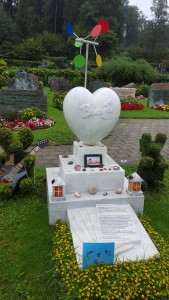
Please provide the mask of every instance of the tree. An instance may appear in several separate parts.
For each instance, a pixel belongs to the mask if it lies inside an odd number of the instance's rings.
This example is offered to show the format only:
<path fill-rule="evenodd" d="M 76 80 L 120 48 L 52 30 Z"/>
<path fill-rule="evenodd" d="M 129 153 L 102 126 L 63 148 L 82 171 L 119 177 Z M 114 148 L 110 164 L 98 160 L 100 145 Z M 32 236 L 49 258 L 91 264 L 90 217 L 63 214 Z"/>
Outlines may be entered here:
<path fill-rule="evenodd" d="M 100 19 L 105 19 L 109 21 L 111 30 L 113 30 L 117 35 L 119 38 L 120 30 L 120 29 L 123 24 L 123 23 L 122 0 L 115 0 L 117 1 L 111 0 L 92 0 L 94 1 L 87 0 L 81 5 L 80 9 L 79 22 L 85 29 L 85 31 L 89 30 L 89 31 L 97 24 Z"/>
<path fill-rule="evenodd" d="M 153 5 L 151 8 L 151 10 L 154 16 L 154 36 L 156 44 L 166 42 L 168 39 L 168 30 L 167 26 L 168 14 L 167 10 L 168 8 L 167 0 L 153 0 Z"/>

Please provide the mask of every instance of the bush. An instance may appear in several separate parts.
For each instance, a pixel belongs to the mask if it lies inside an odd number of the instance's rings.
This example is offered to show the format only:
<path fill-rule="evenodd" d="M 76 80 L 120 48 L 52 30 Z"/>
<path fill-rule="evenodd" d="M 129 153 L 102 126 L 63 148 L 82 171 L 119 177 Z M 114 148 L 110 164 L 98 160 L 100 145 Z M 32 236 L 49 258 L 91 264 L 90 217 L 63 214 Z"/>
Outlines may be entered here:
<path fill-rule="evenodd" d="M 16 120 L 16 118 L 17 120 L 19 116 L 19 112 L 17 111 L 4 111 L 0 114 L 0 118 L 4 119 L 10 122 L 12 122 Z"/>
<path fill-rule="evenodd" d="M 21 128 L 18 132 L 19 138 L 23 146 L 23 149 L 26 150 L 32 143 L 34 139 L 34 137 L 32 131 L 28 128 Z"/>
<path fill-rule="evenodd" d="M 7 66 L 7 64 L 4 60 L 0 59 L 0 66 Z"/>
<path fill-rule="evenodd" d="M 149 84 L 156 81 L 157 77 L 157 73 L 152 67 L 149 63 L 142 59 L 143 60 L 132 61 L 130 58 L 126 57 L 117 57 L 105 62 L 102 67 L 100 67 L 97 71 L 98 78 L 101 80 L 111 82 L 113 86 L 123 86 L 131 82 L 140 83 L 141 83 L 145 82 Z"/>
<path fill-rule="evenodd" d="M 33 179 L 29 178 L 24 178 L 26 179 L 22 179 L 19 185 L 20 190 L 21 194 L 30 194 L 32 192 L 33 186 Z"/>
<path fill-rule="evenodd" d="M 139 142 L 140 142 L 140 151 L 142 154 L 142 156 L 137 169 L 138 174 L 139 174 L 146 183 L 149 188 L 154 188 L 158 189 L 162 187 L 163 185 L 165 170 L 169 167 L 167 163 L 161 155 L 160 153 L 167 139 L 167 138 L 166 134 L 160 133 L 156 134 L 155 141 L 152 141 L 152 138 L 150 133 L 144 133 L 141 138 Z"/>
<path fill-rule="evenodd" d="M 35 107 L 30 107 L 28 108 L 27 108 L 23 110 L 19 111 L 19 114 L 22 121 L 25 122 L 29 120 L 33 117 L 42 118 L 45 116 L 45 112 L 41 111 L 39 108 Z"/>
<path fill-rule="evenodd" d="M 136 91 L 136 95 L 143 95 L 144 97 L 148 97 L 149 91 L 151 87 L 149 86 L 151 85 L 145 84 L 141 84 L 137 86 Z"/>
<path fill-rule="evenodd" d="M 33 176 L 33 171 L 35 164 L 35 156 L 30 154 L 29 154 L 25 156 L 23 160 L 23 164 L 26 169 L 27 172 L 29 176 Z"/>
<path fill-rule="evenodd" d="M 4 152 L 0 154 L 0 167 L 4 164 L 6 160 L 6 156 L 5 152 Z"/>
<path fill-rule="evenodd" d="M 3 86 L 8 86 L 10 82 L 10 78 L 7 76 L 5 76 L 1 75 L 0 78 L 0 88 L 5 87 Z"/>
<path fill-rule="evenodd" d="M 60 110 L 63 111 L 63 102 L 65 97 L 67 93 L 68 92 L 55 92 L 53 98 L 53 102 L 55 107 Z"/>
<path fill-rule="evenodd" d="M 7 128 L 3 127 L 4 128 L 0 128 L 0 145 L 4 150 L 4 151 L 8 152 L 9 151 L 9 147 L 12 141 L 13 136 L 11 130 Z"/>
<path fill-rule="evenodd" d="M 0 183 L 0 199 L 5 200 L 9 199 L 13 192 L 13 185 L 11 184 Z"/>

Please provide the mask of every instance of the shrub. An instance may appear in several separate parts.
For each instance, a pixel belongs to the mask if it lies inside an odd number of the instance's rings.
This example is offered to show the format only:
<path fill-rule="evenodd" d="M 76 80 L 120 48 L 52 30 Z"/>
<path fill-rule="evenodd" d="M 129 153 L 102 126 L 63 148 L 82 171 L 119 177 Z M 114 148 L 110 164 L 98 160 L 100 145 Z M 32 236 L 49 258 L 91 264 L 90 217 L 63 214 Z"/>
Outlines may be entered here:
<path fill-rule="evenodd" d="M 10 129 L 6 128 L 2 127 L 4 128 L 0 128 L 0 146 L 7 152 L 9 151 L 9 147 L 12 141 L 13 135 L 12 137 L 12 133 Z"/>
<path fill-rule="evenodd" d="M 7 66 L 7 64 L 4 60 L 0 59 L 0 66 Z"/>
<path fill-rule="evenodd" d="M 140 151 L 142 154 L 142 156 L 137 169 L 138 174 L 144 179 L 149 188 L 151 187 L 154 188 L 159 188 L 164 185 L 163 184 L 164 177 L 165 171 L 169 167 L 167 163 L 161 155 L 160 153 L 167 139 L 166 135 L 162 133 L 158 133 L 155 138 L 155 141 L 152 141 L 152 138 L 150 133 L 144 133 L 141 138 L 139 142 L 140 142 Z"/>
<path fill-rule="evenodd" d="M 100 67 L 97 71 L 98 78 L 104 81 L 108 81 L 112 82 L 114 86 L 123 86 L 131 82 L 140 83 L 144 82 L 151 83 L 156 81 L 157 77 L 157 73 L 152 67 L 149 63 L 142 59 L 142 60 L 133 61 L 129 58 L 127 57 L 117 57 L 105 62 L 102 67 Z"/>
<path fill-rule="evenodd" d="M 68 92 L 55 92 L 53 98 L 53 102 L 55 107 L 60 110 L 63 111 L 63 102 L 65 97 L 67 93 Z"/>
<path fill-rule="evenodd" d="M 32 192 L 33 184 L 33 179 L 29 178 L 24 178 L 26 179 L 22 179 L 19 185 L 20 190 L 21 194 L 30 194 Z"/>
<path fill-rule="evenodd" d="M 35 107 L 30 107 L 28 108 L 27 108 L 23 110 L 20 111 L 19 114 L 22 121 L 25 122 L 29 120 L 33 117 L 42 118 L 45 116 L 45 112 L 41 111 L 39 108 Z"/>
<path fill-rule="evenodd" d="M 150 88 L 150 85 L 146 84 L 141 84 L 137 86 L 136 91 L 136 95 L 143 95 L 144 97 L 148 97 L 149 92 Z"/>
<path fill-rule="evenodd" d="M 5 152 L 4 152 L 0 154 L 0 167 L 4 164 L 6 160 L 6 156 Z"/>
<path fill-rule="evenodd" d="M 5 111 L 1 113 L 0 116 L 1 118 L 6 120 L 10 122 L 12 122 L 16 120 L 16 118 L 17 120 L 19 116 L 19 112 L 17 111 Z"/>
<path fill-rule="evenodd" d="M 23 149 L 26 150 L 32 143 L 34 139 L 34 137 L 32 131 L 28 128 L 21 128 L 18 132 L 19 138 L 23 146 Z"/>
<path fill-rule="evenodd" d="M 13 192 L 13 185 L 11 184 L 0 183 L 0 199 L 5 200 L 9 199 Z"/>
<path fill-rule="evenodd" d="M 10 78 L 7 76 L 5 76 L 1 75 L 0 78 L 0 88 L 5 87 L 3 86 L 8 86 L 10 82 Z"/>
<path fill-rule="evenodd" d="M 32 176 L 33 175 L 33 171 L 35 164 L 35 156 L 30 154 L 29 154 L 25 156 L 23 160 L 23 164 L 25 167 L 28 174 L 28 175 Z"/>

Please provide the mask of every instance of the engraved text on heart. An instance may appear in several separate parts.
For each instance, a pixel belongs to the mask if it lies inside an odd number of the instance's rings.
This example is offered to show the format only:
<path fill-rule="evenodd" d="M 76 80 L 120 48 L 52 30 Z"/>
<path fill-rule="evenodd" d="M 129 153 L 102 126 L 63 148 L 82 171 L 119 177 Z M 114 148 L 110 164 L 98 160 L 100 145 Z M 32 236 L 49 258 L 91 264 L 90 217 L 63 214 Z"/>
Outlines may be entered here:
<path fill-rule="evenodd" d="M 100 115 L 101 118 L 106 120 L 107 119 L 109 118 L 110 114 L 111 112 L 112 114 L 113 108 L 111 103 L 112 102 L 108 100 L 102 103 L 104 104 L 100 107 L 98 107 L 88 104 L 84 104 L 80 106 L 80 111 L 81 111 L 80 115 L 82 119 L 92 116 L 96 115 Z"/>

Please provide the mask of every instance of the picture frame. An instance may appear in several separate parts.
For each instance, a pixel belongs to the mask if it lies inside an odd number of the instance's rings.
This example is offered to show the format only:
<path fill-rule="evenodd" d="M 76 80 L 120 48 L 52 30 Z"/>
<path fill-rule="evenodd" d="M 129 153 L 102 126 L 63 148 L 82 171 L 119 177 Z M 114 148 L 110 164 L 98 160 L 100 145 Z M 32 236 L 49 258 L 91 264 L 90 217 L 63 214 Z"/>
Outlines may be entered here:
<path fill-rule="evenodd" d="M 85 155 L 84 156 L 84 167 L 86 168 L 88 167 L 93 168 L 102 167 L 102 155 L 100 154 L 87 154 Z"/>

